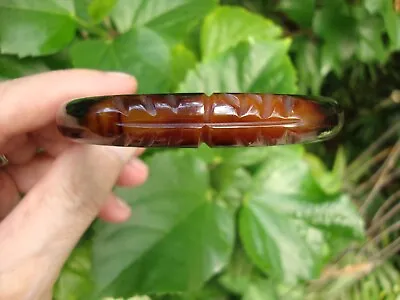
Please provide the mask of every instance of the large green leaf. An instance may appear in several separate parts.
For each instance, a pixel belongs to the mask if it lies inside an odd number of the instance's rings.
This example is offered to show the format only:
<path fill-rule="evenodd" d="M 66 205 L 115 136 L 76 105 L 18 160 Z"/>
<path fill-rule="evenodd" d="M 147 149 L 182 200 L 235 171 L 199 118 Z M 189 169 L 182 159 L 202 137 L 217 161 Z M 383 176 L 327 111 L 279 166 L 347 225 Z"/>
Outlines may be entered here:
<path fill-rule="evenodd" d="M 255 264 L 275 280 L 291 283 L 295 283 L 300 280 L 309 280 L 318 275 L 323 264 L 331 253 L 328 247 L 328 239 L 335 237 L 347 237 L 355 239 L 362 238 L 364 233 L 362 219 L 349 199 L 344 194 L 326 195 L 317 184 L 314 179 L 309 166 L 303 155 L 293 151 L 291 155 L 289 151 L 284 154 L 277 152 L 275 156 L 267 161 L 256 176 L 253 188 L 247 193 L 245 202 L 240 214 L 240 235 L 247 253 Z"/>
<path fill-rule="evenodd" d="M 287 54 L 290 43 L 288 40 L 272 40 L 253 43 L 244 42 L 232 49 L 198 65 L 195 70 L 191 70 L 184 81 L 179 88 L 179 92 L 202 92 L 206 93 L 223 92 L 261 92 L 284 93 L 294 93 L 296 90 L 296 78 L 295 71 Z"/>
<path fill-rule="evenodd" d="M 134 26 L 145 26 L 152 29 L 165 36 L 177 40 L 187 33 L 189 29 L 199 21 L 210 11 L 216 6 L 218 0 L 204 0 L 200 1 L 196 0 L 134 0 L 118 0 L 118 1 L 112 13 L 112 18 L 120 32 L 125 32 Z"/>
<path fill-rule="evenodd" d="M 282 30 L 270 20 L 267 19 L 258 14 L 252 13 L 240 7 L 228 7 L 221 6 L 215 10 L 205 18 L 201 33 L 201 49 L 203 59 L 207 59 L 223 52 L 235 46 L 242 41 L 255 40 L 267 40 L 277 38 L 282 32 Z"/>
<path fill-rule="evenodd" d="M 82 41 L 78 42 L 72 46 L 70 52 L 73 63 L 75 67 L 99 69 L 110 71 L 120 71 L 132 74 L 137 78 L 139 85 L 139 92 L 146 93 L 155 93 L 168 92 L 170 87 L 170 80 L 169 76 L 170 64 L 170 54 L 169 49 L 162 38 L 151 30 L 144 28 L 139 29 L 134 29 L 118 37 L 114 41 L 92 40 Z"/>
<path fill-rule="evenodd" d="M 92 294 L 94 285 L 93 284 L 91 273 L 91 250 L 89 241 L 84 243 L 84 244 L 77 247 L 74 250 L 64 266 L 56 283 L 53 296 L 53 300 L 73 300 L 88 299 Z"/>
<path fill-rule="evenodd" d="M 0 53 L 9 54 L 15 54 L 20 57 L 46 55 L 54 53 L 64 48 L 67 44 L 71 42 L 75 35 L 74 7 L 73 0 L 66 0 L 62 1 L 52 0 L 2 0 L 0 3 Z"/>
<path fill-rule="evenodd" d="M 102 295 L 127 296 L 137 293 L 149 293 L 191 291 L 200 288 L 203 283 L 227 264 L 234 243 L 234 234 L 233 213 L 226 207 L 211 200 L 209 196 L 209 179 L 205 162 L 180 151 L 156 154 L 149 159 L 150 177 L 145 185 L 135 190 L 125 189 L 119 190 L 118 194 L 129 202 L 133 209 L 133 215 L 127 223 L 116 225 L 99 224 L 93 245 L 95 276 L 97 285 Z"/>

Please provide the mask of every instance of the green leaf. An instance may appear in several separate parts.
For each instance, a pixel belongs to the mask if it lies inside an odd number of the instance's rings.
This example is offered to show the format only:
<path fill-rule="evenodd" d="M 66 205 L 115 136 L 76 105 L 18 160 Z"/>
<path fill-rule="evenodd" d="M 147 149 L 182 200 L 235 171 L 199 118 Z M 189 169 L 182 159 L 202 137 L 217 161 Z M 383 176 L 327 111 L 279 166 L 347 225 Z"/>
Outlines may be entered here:
<path fill-rule="evenodd" d="M 390 51 L 400 50 L 400 14 L 395 11 L 395 6 L 393 1 L 383 0 L 365 0 L 364 5 L 368 12 L 372 14 L 380 14 L 382 17 L 386 31 L 389 36 L 390 42 Z M 379 27 L 374 29 L 379 30 Z"/>
<path fill-rule="evenodd" d="M 179 85 L 179 83 L 183 81 L 188 71 L 192 69 L 196 66 L 197 60 L 193 52 L 188 49 L 182 44 L 177 44 L 172 50 L 172 67 L 171 75 L 173 82 L 173 90 L 177 89 L 175 87 Z"/>
<path fill-rule="evenodd" d="M 91 251 L 90 244 L 87 242 L 80 246 L 76 247 L 68 260 L 64 266 L 56 283 L 53 295 L 53 300 L 74 300 L 87 299 L 92 295 L 93 287 L 94 287 L 91 274 Z"/>
<path fill-rule="evenodd" d="M 201 48 L 203 60 L 213 57 L 235 46 L 241 42 L 250 40 L 254 41 L 276 39 L 282 32 L 282 30 L 270 20 L 264 18 L 260 15 L 251 12 L 239 7 L 228 7 L 221 6 L 213 11 L 212 13 L 205 18 L 201 33 Z"/>
<path fill-rule="evenodd" d="M 138 0 L 134 1 L 130 0 L 118 0 L 111 16 L 119 32 L 125 32 L 129 30 L 134 26 L 138 27 L 145 26 L 173 40 L 178 40 L 181 38 L 209 12 L 217 6 L 217 0 L 204 0 L 200 1 L 196 0 Z"/>
<path fill-rule="evenodd" d="M 359 61 L 368 63 L 373 62 L 384 62 L 387 57 L 387 51 L 384 45 L 382 33 L 383 25 L 381 21 L 374 16 L 371 16 L 362 9 L 358 7 L 351 7 L 343 2 L 333 1 L 316 12 L 313 24 L 314 31 L 325 41 L 322 52 L 322 73 L 324 76 L 333 69 L 340 75 L 339 70 L 343 69 L 343 63 L 347 63 L 351 59 L 357 57 Z M 342 32 L 346 32 L 345 36 Z"/>
<path fill-rule="evenodd" d="M 135 76 L 139 83 L 138 88 L 138 92 L 143 93 L 157 93 L 168 92 L 170 88 L 170 80 L 169 76 L 170 64 L 170 53 L 168 47 L 160 36 L 148 29 L 143 28 L 139 29 L 134 29 L 118 37 L 114 41 L 92 40 L 82 41 L 78 42 L 71 47 L 70 52 L 74 67 L 81 68 L 89 68 L 110 71 L 119 71 L 129 73 Z"/>
<path fill-rule="evenodd" d="M 348 8 L 344 3 L 337 1 L 333 1 L 316 12 L 313 24 L 313 31 L 325 40 L 325 51 L 323 48 L 322 64 L 324 64 L 324 60 L 328 60 L 331 65 L 340 64 L 340 62 L 348 60 L 355 54 L 357 46 L 357 31 L 356 33 L 357 24 L 356 19 L 348 15 Z M 328 73 L 325 70 L 323 74 Z M 347 32 L 344 36 L 343 32 Z M 327 68 L 323 66 L 322 69 Z"/>
<path fill-rule="evenodd" d="M 216 167 L 211 174 L 212 187 L 216 189 L 218 198 L 220 198 L 230 206 L 235 212 L 241 205 L 243 200 L 243 196 L 245 192 L 251 184 L 252 178 L 249 172 L 243 168 L 239 168 L 235 166 L 228 164 L 222 164 Z"/>
<path fill-rule="evenodd" d="M 384 7 L 382 16 L 385 24 L 386 29 L 390 39 L 391 49 L 392 51 L 399 50 L 400 50 L 400 14 L 395 12 L 394 5 L 391 5 L 390 1 L 386 1 L 388 2 L 385 2 L 385 7 Z"/>
<path fill-rule="evenodd" d="M 322 84 L 324 79 L 323 75 L 326 75 L 326 71 L 322 70 L 321 63 L 321 51 L 319 47 L 312 41 L 306 38 L 298 38 L 295 42 L 295 61 L 297 73 L 299 77 L 299 93 L 306 94 L 310 93 L 309 89 L 311 90 L 311 94 L 315 95 L 319 95 Z M 329 70 L 333 67 L 329 66 L 327 67 Z"/>
<path fill-rule="evenodd" d="M 195 70 L 191 70 L 188 74 L 185 81 L 181 84 L 178 90 L 181 92 L 203 92 L 208 94 L 218 92 L 260 92 L 283 93 L 293 93 L 297 90 L 296 83 L 296 75 L 290 59 L 287 54 L 290 43 L 288 40 L 276 41 L 271 41 L 273 40 L 254 43 L 242 43 L 230 50 L 198 65 Z"/>
<path fill-rule="evenodd" d="M 92 0 L 89 5 L 88 8 L 88 12 L 90 16 L 94 23 L 96 23 L 101 22 L 104 18 L 110 14 L 115 5 L 117 1 L 118 0 Z"/>
<path fill-rule="evenodd" d="M 250 285 L 247 290 L 243 297 L 243 300 L 277 300 L 281 299 L 278 294 L 276 290 L 276 285 L 272 282 L 268 280 L 258 280 L 258 281 Z"/>
<path fill-rule="evenodd" d="M 239 295 L 243 295 L 249 287 L 253 282 L 261 277 L 259 273 L 255 268 L 242 249 L 238 247 L 238 248 L 233 255 L 232 259 L 229 265 L 225 271 L 221 275 L 218 279 L 218 281 L 224 288 L 233 293 Z"/>
<path fill-rule="evenodd" d="M 384 62 L 387 57 L 387 53 L 385 47 L 383 43 L 382 35 L 383 31 L 383 24 L 379 19 L 375 18 L 369 18 L 363 20 L 359 22 L 357 29 L 358 36 L 359 38 L 359 42 L 356 53 L 360 61 L 365 62 L 377 61 Z"/>
<path fill-rule="evenodd" d="M 319 273 L 323 264 L 331 253 L 327 245 L 328 238 L 340 237 L 347 237 L 354 240 L 363 238 L 364 234 L 363 222 L 356 209 L 347 196 L 341 194 L 330 196 L 325 194 L 316 183 L 310 171 L 310 167 L 304 157 L 294 152 L 292 156 L 288 153 L 281 155 L 277 152 L 275 157 L 271 158 L 266 162 L 253 181 L 253 187 L 249 189 L 244 205 L 240 213 L 240 236 L 248 255 L 259 268 L 271 276 L 275 280 L 291 284 L 303 280 L 309 280 L 315 278 Z"/>
<path fill-rule="evenodd" d="M 50 69 L 39 59 L 26 58 L 24 59 L 18 59 L 14 56 L 9 56 L 3 55 L 5 56 L 0 56 L 0 80 L 13 79 L 34 74 L 47 71 Z"/>
<path fill-rule="evenodd" d="M 300 25 L 304 27 L 311 27 L 315 8 L 315 0 L 304 0 L 300 1 L 296 0 L 281 0 L 278 5 L 278 9 L 281 10 L 288 15 L 289 18 L 296 22 Z"/>
<path fill-rule="evenodd" d="M 364 0 L 364 5 L 368 12 L 372 13 L 372 14 L 380 11 L 383 10 L 384 6 L 385 6 L 384 4 L 385 2 L 389 2 L 391 1 L 383 0 Z"/>
<path fill-rule="evenodd" d="M 118 189 L 118 195 L 128 201 L 132 207 L 133 215 L 129 221 L 123 224 L 113 225 L 98 223 L 93 249 L 96 284 L 102 295 L 128 296 L 138 292 L 139 294 L 187 291 L 195 291 L 207 280 L 222 269 L 228 262 L 234 242 L 234 231 L 233 214 L 226 206 L 212 201 L 209 196 L 209 181 L 206 164 L 192 155 L 179 151 L 155 154 L 149 160 L 150 176 L 146 184 L 136 189 Z"/>
<path fill-rule="evenodd" d="M 331 195 L 337 194 L 341 191 L 343 184 L 346 163 L 343 149 L 341 148 L 337 153 L 335 163 L 332 172 L 329 172 L 326 168 L 323 162 L 319 158 L 314 155 L 307 155 L 306 158 L 310 166 L 312 175 L 317 183 L 326 194 Z"/>
<path fill-rule="evenodd" d="M 74 18 L 74 9 L 73 0 L 58 1 L 56 0 L 43 0 L 39 1 L 27 0 L 2 0 L 0 3 L 0 53 L 7 54 L 15 54 L 21 57 L 47 55 L 55 53 L 68 45 L 74 38 L 76 28 Z"/>
<path fill-rule="evenodd" d="M 88 6 L 90 5 L 91 1 L 92 0 L 74 0 L 75 14 L 78 19 L 83 20 L 89 23 L 91 22 L 91 20 L 88 11 Z"/>

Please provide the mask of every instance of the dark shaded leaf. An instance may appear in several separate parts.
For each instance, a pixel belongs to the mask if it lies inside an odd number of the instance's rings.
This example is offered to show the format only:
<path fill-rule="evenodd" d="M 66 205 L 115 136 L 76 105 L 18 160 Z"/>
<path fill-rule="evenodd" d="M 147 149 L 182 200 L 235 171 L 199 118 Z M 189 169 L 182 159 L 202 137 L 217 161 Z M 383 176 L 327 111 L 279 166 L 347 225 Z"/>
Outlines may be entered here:
<path fill-rule="evenodd" d="M 217 5 L 217 0 L 204 0 L 200 1 L 196 0 L 138 0 L 134 1 L 128 0 L 118 0 L 118 1 L 112 13 L 112 18 L 120 32 L 128 32 L 133 26 L 138 27 L 145 26 L 157 32 L 163 36 L 175 41 L 181 38 L 208 13 Z"/>

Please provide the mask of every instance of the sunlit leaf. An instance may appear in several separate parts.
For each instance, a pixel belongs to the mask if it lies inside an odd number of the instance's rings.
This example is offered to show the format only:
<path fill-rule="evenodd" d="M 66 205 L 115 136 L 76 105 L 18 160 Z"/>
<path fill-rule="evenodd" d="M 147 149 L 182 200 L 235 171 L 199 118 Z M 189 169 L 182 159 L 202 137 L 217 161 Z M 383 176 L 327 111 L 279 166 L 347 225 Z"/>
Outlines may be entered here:
<path fill-rule="evenodd" d="M 202 92 L 206 93 L 223 92 L 260 92 L 283 93 L 294 93 L 297 88 L 295 71 L 287 53 L 290 44 L 288 40 L 280 41 L 266 41 L 254 43 L 242 43 L 230 50 L 198 65 L 195 70 L 191 70 L 182 84 L 179 89 L 180 92 Z"/>
<path fill-rule="evenodd" d="M 266 162 L 254 181 L 246 196 L 246 201 L 240 215 L 240 235 L 247 253 L 255 264 L 275 280 L 287 283 L 294 283 L 304 280 L 309 280 L 317 276 L 330 253 L 326 237 L 336 236 L 340 237 L 345 236 L 357 239 L 364 238 L 363 220 L 347 196 L 339 194 L 331 196 L 324 193 L 319 187 L 311 174 L 310 167 L 304 157 L 293 154 L 293 156 L 276 154 L 276 156 Z"/>
<path fill-rule="evenodd" d="M 75 67 L 82 68 L 89 68 L 110 71 L 117 71 L 129 73 L 136 77 L 139 83 L 138 87 L 138 91 L 144 93 L 158 93 L 170 91 L 170 80 L 169 76 L 170 64 L 170 51 L 162 38 L 151 30 L 143 28 L 141 29 L 134 29 L 118 37 L 114 41 L 94 40 L 80 41 L 73 45 L 70 50 L 72 61 Z"/>
<path fill-rule="evenodd" d="M 194 68 L 197 62 L 197 59 L 192 51 L 188 49 L 182 44 L 177 44 L 172 50 L 172 70 L 171 75 L 173 82 L 174 90 L 179 83 L 183 81 L 188 71 Z"/>
<path fill-rule="evenodd" d="M 201 33 L 201 46 L 203 59 L 207 59 L 223 52 L 235 46 L 242 41 L 266 40 L 270 40 L 278 37 L 282 32 L 281 28 L 276 25 L 270 20 L 265 18 L 258 14 L 252 13 L 240 7 L 228 7 L 221 6 L 205 18 Z"/>

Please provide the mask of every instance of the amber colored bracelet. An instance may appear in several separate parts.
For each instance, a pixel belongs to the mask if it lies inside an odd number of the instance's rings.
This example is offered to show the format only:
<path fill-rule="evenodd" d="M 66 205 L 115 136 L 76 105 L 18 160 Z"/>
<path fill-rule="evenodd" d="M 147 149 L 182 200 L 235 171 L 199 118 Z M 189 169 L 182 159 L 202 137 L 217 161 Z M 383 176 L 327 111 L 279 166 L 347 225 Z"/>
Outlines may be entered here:
<path fill-rule="evenodd" d="M 343 113 L 337 102 L 329 98 L 292 95 L 248 93 L 218 93 L 213 95 L 197 94 L 142 94 L 103 96 L 77 99 L 64 105 L 57 116 L 57 124 L 60 131 L 64 136 L 84 143 L 131 147 L 198 147 L 202 142 L 211 147 L 254 146 L 269 146 L 322 141 L 334 137 L 343 127 Z"/>

